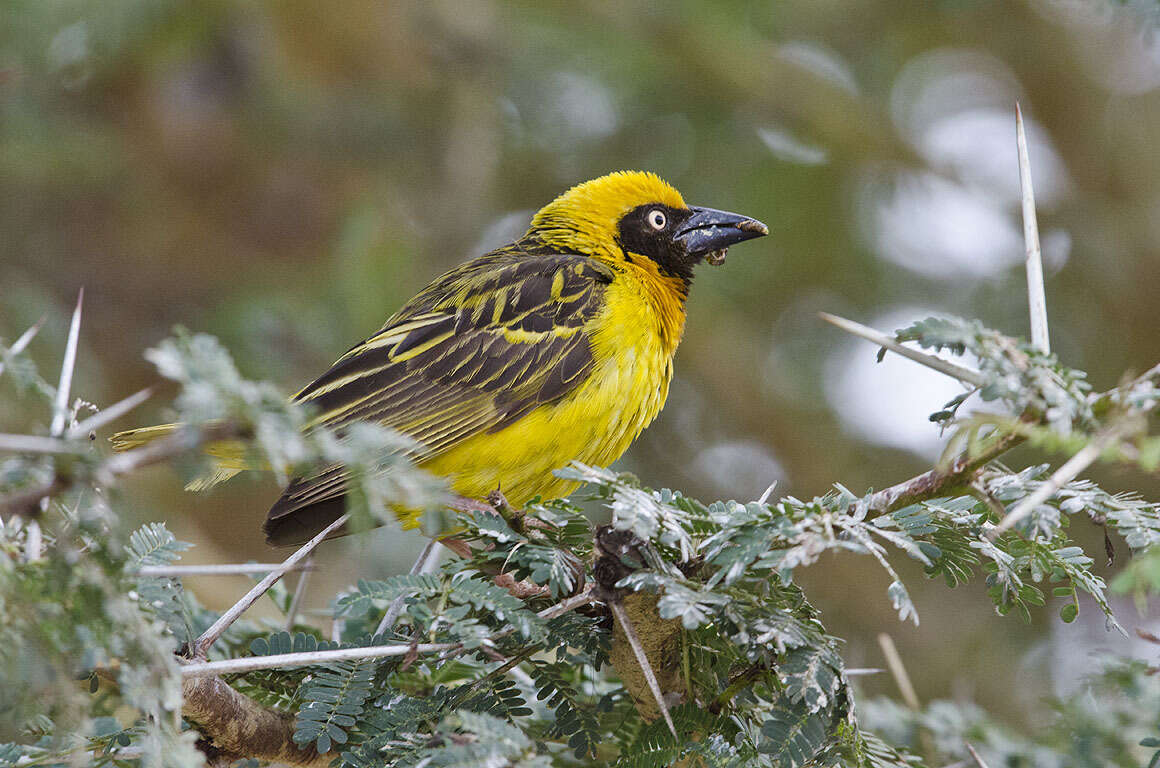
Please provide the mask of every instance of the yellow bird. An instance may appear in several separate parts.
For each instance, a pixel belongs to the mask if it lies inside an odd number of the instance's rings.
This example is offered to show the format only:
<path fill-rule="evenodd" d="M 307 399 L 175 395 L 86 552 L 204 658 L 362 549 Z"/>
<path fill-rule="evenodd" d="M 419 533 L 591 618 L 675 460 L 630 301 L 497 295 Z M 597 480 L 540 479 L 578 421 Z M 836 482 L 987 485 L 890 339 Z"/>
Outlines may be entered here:
<path fill-rule="evenodd" d="M 516 242 L 464 263 L 436 279 L 386 322 L 381 330 L 353 348 L 293 398 L 318 412 L 312 423 L 338 429 L 357 420 L 375 421 L 411 437 L 418 445 L 416 460 L 424 469 L 448 479 L 455 493 L 479 499 L 498 487 L 517 509 L 537 494 L 549 499 L 570 493 L 577 484 L 557 477 L 552 472 L 574 460 L 602 466 L 615 462 L 664 406 L 673 372 L 673 357 L 684 330 L 686 302 L 695 265 L 703 261 L 720 264 L 728 246 L 769 233 L 765 224 L 745 216 L 686 204 L 677 190 L 650 172 L 616 172 L 573 187 L 536 213 L 527 232 Z M 268 542 L 279 546 L 303 542 L 343 514 L 346 477 L 342 466 L 293 480 L 269 512 L 265 525 Z M 114 435 L 115 448 L 123 449 L 172 431 L 170 425 Z"/>

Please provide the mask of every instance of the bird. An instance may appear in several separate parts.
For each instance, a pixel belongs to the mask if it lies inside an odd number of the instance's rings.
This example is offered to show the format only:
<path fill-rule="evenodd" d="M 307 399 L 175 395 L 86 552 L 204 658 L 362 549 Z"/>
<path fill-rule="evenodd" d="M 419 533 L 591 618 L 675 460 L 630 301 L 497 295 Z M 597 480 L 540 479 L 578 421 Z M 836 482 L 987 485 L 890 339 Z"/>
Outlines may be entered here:
<path fill-rule="evenodd" d="M 415 295 L 375 333 L 353 347 L 292 398 L 315 413 L 307 428 L 322 424 L 338 432 L 358 421 L 376 422 L 413 440 L 413 459 L 424 469 L 447 480 L 454 494 L 480 500 L 498 488 L 517 510 L 534 498 L 559 498 L 571 493 L 579 484 L 552 473 L 573 461 L 604 467 L 614 462 L 658 415 L 667 400 L 676 350 L 684 332 L 687 301 L 696 265 L 723 263 L 729 246 L 769 234 L 767 226 L 753 217 L 687 204 L 675 188 L 650 171 L 617 171 L 571 187 L 537 212 L 523 237 L 452 268 Z M 268 513 L 264 527 L 268 544 L 282 546 L 304 543 L 343 514 L 348 472 L 338 464 L 291 480 Z M 122 451 L 173 431 L 175 424 L 114 434 L 114 447 Z M 396 511 L 405 526 L 417 525 L 416 512 Z M 220 474 L 225 478 L 240 470 L 227 464 Z"/>

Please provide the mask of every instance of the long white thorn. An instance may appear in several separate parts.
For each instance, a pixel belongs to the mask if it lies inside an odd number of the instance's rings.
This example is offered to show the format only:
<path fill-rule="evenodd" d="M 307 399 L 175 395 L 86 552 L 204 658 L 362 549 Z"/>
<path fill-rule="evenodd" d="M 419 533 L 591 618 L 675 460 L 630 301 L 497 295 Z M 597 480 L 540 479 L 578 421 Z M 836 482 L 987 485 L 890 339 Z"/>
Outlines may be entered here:
<path fill-rule="evenodd" d="M 183 677 L 195 677 L 279 667 L 292 667 L 366 658 L 381 658 L 404 655 L 410 653 L 448 653 L 452 655 L 466 650 L 462 643 L 442 643 L 412 644 L 408 643 L 266 656 L 238 658 L 211 662 L 192 662 L 182 665 L 181 669 Z M 562 601 L 537 613 L 540 618 L 547 620 L 566 613 L 593 601 L 590 585 L 582 593 Z M 516 629 L 509 625 L 489 638 L 493 642 L 513 633 Z"/>
<path fill-rule="evenodd" d="M 50 428 L 50 436 L 57 439 L 63 434 L 67 423 L 69 410 L 68 403 L 78 350 L 84 291 L 83 286 L 78 293 L 77 301 L 72 317 L 53 409 L 53 416 Z M 38 520 L 30 520 L 27 526 L 25 546 L 25 558 L 30 562 L 40 559 L 43 540 Z M 47 497 L 41 501 L 40 507 L 42 512 L 47 510 L 49 501 Z"/>
<path fill-rule="evenodd" d="M 194 677 L 251 671 L 259 669 L 306 666 L 316 664 L 374 658 L 384 658 L 412 653 L 435 653 L 461 648 L 461 643 L 436 643 L 432 644 L 401 644 L 341 649 L 326 651 L 304 652 L 240 658 L 210 662 L 192 662 L 181 667 L 182 677 Z"/>
<path fill-rule="evenodd" d="M 64 433 L 69 412 L 68 404 L 76 361 L 83 304 L 84 291 L 82 287 L 78 293 L 77 302 L 73 313 L 54 405 L 53 417 L 49 433 L 54 437 L 59 437 Z"/>
<path fill-rule="evenodd" d="M 985 382 L 984 377 L 978 372 L 936 356 L 913 349 L 898 342 L 891 336 L 856 322 L 825 312 L 818 312 L 822 319 L 851 334 L 867 340 L 931 369 L 974 387 L 981 387 Z"/>
<path fill-rule="evenodd" d="M 230 576 L 264 574 L 283 568 L 281 563 L 246 563 L 242 564 L 171 565 L 157 566 L 143 566 L 131 572 L 131 575 L 146 577 L 162 577 L 177 578 L 187 576 Z M 287 571 L 309 571 L 313 568 L 308 562 L 301 566 L 289 569 Z"/>
<path fill-rule="evenodd" d="M 42 327 L 45 321 L 46 317 L 42 317 L 24 332 L 14 343 L 9 349 L 9 353 L 13 355 L 20 354 L 30 344 Z M 0 360 L 0 374 L 4 369 L 4 363 Z"/>
<path fill-rule="evenodd" d="M 331 533 L 339 528 L 349 520 L 349 514 L 343 514 L 285 560 L 279 568 L 270 572 L 225 613 L 197 639 L 193 651 L 194 658 L 204 659 L 209 648 L 234 621 L 269 590 L 283 575 L 305 558 Z"/>
<path fill-rule="evenodd" d="M 614 598 L 608 602 L 609 607 L 622 628 L 631 647 L 661 713 L 674 738 L 680 741 L 658 681 L 637 634 L 621 602 Z"/>
<path fill-rule="evenodd" d="M 1022 212 L 1026 262 L 1026 271 L 1032 344 L 1043 353 L 1050 352 L 1049 332 L 1040 242 L 1031 172 L 1023 119 L 1020 106 L 1016 102 L 1016 133 L 1022 201 Z"/>
<path fill-rule="evenodd" d="M 72 439 L 83 437 L 128 413 L 149 399 L 154 391 L 152 387 L 148 387 L 108 407 L 80 422 L 66 432 L 66 437 Z"/>

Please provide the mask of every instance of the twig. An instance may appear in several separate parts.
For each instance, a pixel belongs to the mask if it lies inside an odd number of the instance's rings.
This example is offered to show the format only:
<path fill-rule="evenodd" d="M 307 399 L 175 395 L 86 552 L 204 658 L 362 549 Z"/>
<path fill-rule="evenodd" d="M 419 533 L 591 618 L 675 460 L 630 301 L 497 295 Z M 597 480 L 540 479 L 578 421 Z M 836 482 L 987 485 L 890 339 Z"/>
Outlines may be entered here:
<path fill-rule="evenodd" d="M 1106 448 L 1121 437 L 1124 430 L 1122 423 L 1118 423 L 1101 432 L 1090 442 L 1084 446 L 1062 465 L 1032 493 L 1024 498 L 995 526 L 986 533 L 992 541 L 1027 517 L 1039 506 L 1096 461 Z"/>
<path fill-rule="evenodd" d="M 50 436 L 57 439 L 62 435 L 67 424 L 68 414 L 68 400 L 70 395 L 78 348 L 84 291 L 83 286 L 79 291 L 76 305 L 73 312 L 54 403 L 53 416 L 50 428 Z M 34 518 L 28 521 L 26 532 L 25 549 L 25 559 L 30 562 L 40 559 L 42 548 L 42 536 L 38 520 Z M 40 513 L 46 512 L 48 505 L 48 497 L 40 499 Z"/>
<path fill-rule="evenodd" d="M 1012 448 L 1025 441 L 1025 436 L 1014 433 L 1006 433 L 997 436 L 985 447 L 973 455 L 963 454 L 952 461 L 948 467 L 941 469 L 934 469 L 905 481 L 873 493 L 867 499 L 867 511 L 888 512 L 928 499 L 946 495 L 957 489 L 968 488 L 975 471 Z"/>
<path fill-rule="evenodd" d="M 970 754 L 978 766 L 980 768 L 989 768 L 986 762 L 985 762 L 969 742 L 964 742 Z"/>
<path fill-rule="evenodd" d="M 291 632 L 294 626 L 295 620 L 309 580 L 310 574 L 313 569 L 313 557 L 309 557 L 303 565 L 301 574 L 297 582 L 290 606 L 287 612 L 286 625 L 287 632 Z"/>
<path fill-rule="evenodd" d="M 99 484 L 107 485 L 112 483 L 117 477 L 145 466 L 165 461 L 173 457 L 197 448 L 204 443 L 238 436 L 238 428 L 230 422 L 219 422 L 206 425 L 199 429 L 187 427 L 170 436 L 133 450 L 110 457 L 97 467 L 93 474 Z M 58 473 L 52 480 L 41 485 L 0 498 L 0 516 L 13 515 L 34 519 L 42 512 L 41 504 L 45 499 L 65 489 L 79 478 L 65 477 Z"/>
<path fill-rule="evenodd" d="M 845 671 L 845 675 L 849 677 L 870 676 L 880 674 L 886 670 L 879 668 L 847 668 Z"/>
<path fill-rule="evenodd" d="M 41 329 L 47 317 L 42 317 L 24 332 L 13 344 L 8 351 L 10 355 L 16 355 L 22 353 Z M 0 360 L 0 373 L 2 373 L 5 367 L 4 361 Z"/>
<path fill-rule="evenodd" d="M 679 738 L 658 681 L 636 632 L 620 600 L 615 598 L 608 601 L 608 605 L 616 619 L 620 624 L 639 664 L 650 689 L 665 721 L 675 739 Z"/>
<path fill-rule="evenodd" d="M 206 575 L 223 576 L 264 574 L 282 567 L 282 563 L 246 563 L 242 564 L 171 565 L 159 566 L 144 566 L 134 571 L 133 575 L 152 577 L 164 577 L 177 578 L 185 576 L 199 576 Z M 308 562 L 287 571 L 310 571 L 314 568 Z"/>
<path fill-rule="evenodd" d="M 375 631 L 375 635 L 381 635 L 392 629 L 404 605 L 406 595 L 400 595 L 391 603 Z M 409 572 L 412 575 L 416 575 L 424 571 L 425 565 L 435 552 L 436 539 L 429 539 L 424 546 Z"/>
<path fill-rule="evenodd" d="M 856 322 L 824 312 L 819 312 L 819 316 L 824 320 L 847 332 L 865 339 L 927 367 L 975 387 L 982 387 L 985 383 L 985 378 L 978 372 L 936 356 L 913 349 L 898 342 L 891 336 Z"/>
<path fill-rule="evenodd" d="M 891 637 L 885 633 L 880 633 L 877 638 L 892 675 L 907 706 L 916 711 L 921 711 L 921 704 Z"/>
<path fill-rule="evenodd" d="M 434 653 L 461 648 L 461 643 L 436 643 L 414 644 L 405 643 L 388 645 L 351 648 L 323 651 L 292 653 L 250 657 L 208 662 L 194 662 L 181 666 L 183 677 L 196 677 L 235 673 L 271 668 L 296 667 L 344 661 L 401 656 L 411 653 Z"/>
<path fill-rule="evenodd" d="M 83 454 L 87 450 L 84 445 L 54 437 L 16 434 L 0 434 L 0 451 L 4 452 L 67 455 Z"/>
<path fill-rule="evenodd" d="M 1049 332 L 1040 242 L 1029 158 L 1023 120 L 1020 106 L 1016 102 L 1016 133 L 1020 180 L 1022 195 L 1022 211 L 1026 258 L 1026 269 L 1032 345 L 1044 353 L 1050 353 Z"/>
<path fill-rule="evenodd" d="M 343 514 L 311 539 L 283 562 L 281 567 L 269 573 L 226 612 L 198 638 L 194 645 L 193 654 L 194 659 L 204 659 L 208 650 L 227 628 L 270 589 L 287 571 L 309 555 L 328 535 L 349 521 L 349 514 Z"/>
<path fill-rule="evenodd" d="M 148 387 L 106 408 L 75 425 L 66 432 L 66 437 L 73 439 L 86 436 L 103 426 L 115 420 L 128 413 L 146 401 L 153 395 L 154 391 L 153 387 Z"/>
<path fill-rule="evenodd" d="M 438 643 L 412 644 L 408 643 L 321 651 L 241 658 L 210 662 L 203 661 L 187 663 L 181 667 L 183 677 L 196 677 L 279 667 L 292 667 L 368 658 L 382 658 L 417 653 L 459 652 L 465 649 L 461 643 Z M 541 611 L 536 615 L 543 619 L 554 618 L 589 602 L 593 599 L 590 592 L 586 591 Z M 491 637 L 492 641 L 500 639 L 514 632 L 515 628 L 509 625 Z"/>

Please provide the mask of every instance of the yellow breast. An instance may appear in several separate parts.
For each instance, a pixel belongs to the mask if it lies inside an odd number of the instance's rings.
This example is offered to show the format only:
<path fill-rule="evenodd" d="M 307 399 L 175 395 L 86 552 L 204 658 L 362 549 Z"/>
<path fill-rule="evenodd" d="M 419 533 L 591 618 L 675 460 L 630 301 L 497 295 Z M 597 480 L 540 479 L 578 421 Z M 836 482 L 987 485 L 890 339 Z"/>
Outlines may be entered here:
<path fill-rule="evenodd" d="M 536 495 L 551 499 L 574 491 L 576 483 L 556 478 L 551 472 L 575 460 L 604 467 L 617 460 L 664 406 L 672 375 L 672 360 L 684 327 L 684 284 L 657 274 L 650 260 L 636 259 L 636 264 L 623 266 L 605 292 L 605 306 L 588 327 L 596 366 L 583 384 L 561 400 L 535 409 L 499 432 L 478 434 L 424 464 L 425 469 L 448 478 L 457 494 L 480 499 L 498 486 L 513 505 L 521 506 Z"/>

